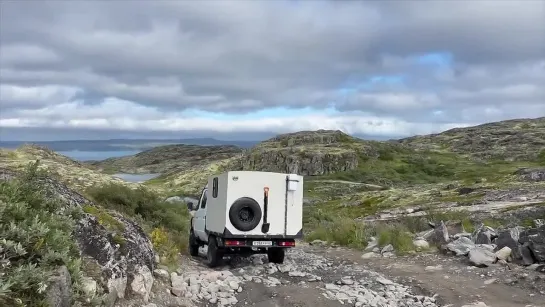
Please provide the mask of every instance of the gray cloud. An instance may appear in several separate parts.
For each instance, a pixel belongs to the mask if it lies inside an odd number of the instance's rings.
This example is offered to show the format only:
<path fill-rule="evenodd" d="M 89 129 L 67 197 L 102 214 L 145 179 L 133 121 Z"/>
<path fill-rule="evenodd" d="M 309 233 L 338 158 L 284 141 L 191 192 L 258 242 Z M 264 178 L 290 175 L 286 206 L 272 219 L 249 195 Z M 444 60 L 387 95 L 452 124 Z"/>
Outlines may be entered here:
<path fill-rule="evenodd" d="M 357 124 L 352 118 L 362 112 L 388 124 L 394 117 L 401 132 L 407 122 L 422 127 L 435 127 L 431 123 L 446 125 L 545 115 L 545 1 L 485 1 L 460 2 L 453 1 L 268 1 L 5 1 L 0 3 L 0 118 L 2 125 L 14 127 L 39 125 L 57 127 L 66 119 L 81 118 L 84 114 L 89 129 L 96 129 L 102 123 L 106 128 L 130 129 L 110 119 L 121 116 L 127 120 L 156 120 L 143 126 L 152 126 L 162 118 L 169 121 L 172 129 L 192 130 L 200 127 L 172 123 L 185 118 L 182 111 L 188 109 L 239 114 L 279 106 L 326 108 L 334 107 L 343 113 L 335 115 L 328 127 L 340 127 L 360 133 L 377 132 L 373 125 Z M 416 63 L 417 56 L 439 52 L 452 54 L 452 61 L 447 65 Z M 403 75 L 403 83 L 368 83 L 369 78 L 386 75 Z M 287 120 L 273 118 L 265 129 L 286 130 Z M 250 125 L 223 124 L 248 130 Z"/>

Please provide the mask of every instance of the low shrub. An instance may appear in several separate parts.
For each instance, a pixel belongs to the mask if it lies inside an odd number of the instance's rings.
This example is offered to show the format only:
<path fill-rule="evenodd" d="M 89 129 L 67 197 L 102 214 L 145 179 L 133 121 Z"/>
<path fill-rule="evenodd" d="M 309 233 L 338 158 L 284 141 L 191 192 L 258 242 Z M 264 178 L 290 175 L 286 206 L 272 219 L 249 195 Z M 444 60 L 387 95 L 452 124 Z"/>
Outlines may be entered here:
<path fill-rule="evenodd" d="M 146 224 L 141 226 L 146 227 L 154 246 L 161 256 L 162 262 L 168 265 L 173 264 L 177 261 L 178 253 L 187 251 L 187 242 L 189 231 L 189 213 L 187 209 L 183 204 L 166 202 L 162 197 L 146 188 L 142 187 L 135 189 L 124 185 L 113 183 L 107 184 L 108 185 L 92 187 L 85 192 L 92 200 L 106 208 L 118 211 L 141 220 Z"/>
<path fill-rule="evenodd" d="M 72 279 L 73 299 L 77 298 L 79 294 L 79 289 L 81 261 L 76 243 L 71 236 L 75 221 L 81 211 L 69 210 L 59 201 L 45 196 L 46 191 L 40 181 L 44 174 L 38 171 L 39 161 L 29 165 L 22 175 L 12 180 L 0 182 L 0 306 L 44 306 L 48 284 L 48 280 L 59 266 L 64 265 L 69 269 Z"/>

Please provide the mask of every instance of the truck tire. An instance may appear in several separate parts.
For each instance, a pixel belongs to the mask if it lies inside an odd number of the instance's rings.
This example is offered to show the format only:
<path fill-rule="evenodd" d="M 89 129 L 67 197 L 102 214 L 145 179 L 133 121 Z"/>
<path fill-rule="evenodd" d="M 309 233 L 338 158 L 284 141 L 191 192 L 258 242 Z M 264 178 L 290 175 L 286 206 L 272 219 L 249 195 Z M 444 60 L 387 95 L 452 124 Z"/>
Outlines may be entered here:
<path fill-rule="evenodd" d="M 281 264 L 284 262 L 285 254 L 285 249 L 283 248 L 269 248 L 267 252 L 268 259 L 270 263 Z"/>
<path fill-rule="evenodd" d="M 231 223 L 237 230 L 242 231 L 248 231 L 252 230 L 256 228 L 260 222 L 262 217 L 262 211 L 260 206 L 258 202 L 251 198 L 243 197 L 236 200 L 232 205 L 229 211 L 229 218 Z"/>
<path fill-rule="evenodd" d="M 207 265 L 211 268 L 215 267 L 219 265 L 223 257 L 223 252 L 219 247 L 218 249 L 216 238 L 213 236 L 209 236 L 208 244 L 207 259 Z"/>
<path fill-rule="evenodd" d="M 192 256 L 198 256 L 198 254 L 199 244 L 198 244 L 196 236 L 195 237 L 194 233 L 192 229 L 190 230 L 189 243 L 189 254 Z"/>

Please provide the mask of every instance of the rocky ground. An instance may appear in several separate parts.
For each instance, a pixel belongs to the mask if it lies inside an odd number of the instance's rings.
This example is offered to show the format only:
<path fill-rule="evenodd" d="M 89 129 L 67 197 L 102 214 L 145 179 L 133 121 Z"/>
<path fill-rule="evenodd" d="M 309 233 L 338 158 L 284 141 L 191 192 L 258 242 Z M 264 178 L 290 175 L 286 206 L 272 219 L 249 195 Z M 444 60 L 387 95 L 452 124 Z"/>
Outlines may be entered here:
<path fill-rule="evenodd" d="M 455 258 L 431 253 L 399 257 L 394 256 L 369 259 L 362 259 L 362 252 L 337 247 L 312 246 L 302 243 L 287 254 L 285 263 L 281 265 L 268 263 L 265 256 L 257 255 L 245 258 L 226 259 L 223 267 L 210 269 L 204 265 L 204 258 L 182 258 L 183 263 L 177 273 L 169 273 L 162 268 L 155 271 L 156 281 L 149 305 L 127 301 L 118 306 L 259 306 L 263 307 L 290 306 L 320 306 L 431 307 L 437 306 L 464 307 L 474 306 L 505 307 L 536 307 L 545 306 L 545 274 L 521 266 L 509 267 L 499 265 L 494 267 L 480 268 L 468 265 L 463 258 Z"/>

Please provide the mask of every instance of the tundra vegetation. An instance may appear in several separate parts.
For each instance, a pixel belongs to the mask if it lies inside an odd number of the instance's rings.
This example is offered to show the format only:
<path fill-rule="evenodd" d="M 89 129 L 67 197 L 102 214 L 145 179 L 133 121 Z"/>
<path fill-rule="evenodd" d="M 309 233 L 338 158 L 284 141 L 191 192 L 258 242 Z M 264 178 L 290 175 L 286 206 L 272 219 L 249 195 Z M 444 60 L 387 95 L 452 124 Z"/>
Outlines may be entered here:
<path fill-rule="evenodd" d="M 510 221 L 527 226 L 545 210 L 538 210 L 531 217 L 515 214 L 526 207 L 545 208 L 545 203 L 526 201 L 510 202 L 522 192 L 545 190 L 545 117 L 531 120 L 515 120 L 451 130 L 438 134 L 383 142 L 362 140 L 337 131 L 305 131 L 277 136 L 250 149 L 239 149 L 233 146 L 199 146 L 173 145 L 158 147 L 134 156 L 89 163 L 76 162 L 41 147 L 26 145 L 14 150 L 0 150 L 0 169 L 18 172 L 17 179 L 0 181 L 0 262 L 0 304 L 21 306 L 37 296 L 44 300 L 44 286 L 59 263 L 66 265 L 72 277 L 75 302 L 83 295 L 78 284 L 86 269 L 77 251 L 78 245 L 72 240 L 73 225 L 81 214 L 91 215 L 110 233 L 112 240 L 121 246 L 125 244 L 123 223 L 117 218 L 119 214 L 137 223 L 149 238 L 162 264 L 173 267 L 177 264 L 179 253 L 186 252 L 189 216 L 185 205 L 167 198 L 171 196 L 196 197 L 209 175 L 227 170 L 251 170 L 293 172 L 305 175 L 304 229 L 306 241 L 318 240 L 359 249 L 365 248 L 373 236 L 381 247 L 392 245 L 399 254 L 414 252 L 414 235 L 430 228 L 429 222 L 457 220 L 469 232 L 475 230 L 481 222 L 494 227 L 506 226 Z M 79 192 L 91 202 L 73 210 L 61 210 L 55 198 L 47 198 L 35 177 L 48 176 Z M 161 172 L 160 176 L 142 184 L 128 183 L 107 174 L 116 172 L 139 173 Z M 473 209 L 489 201 L 503 201 L 504 206 L 485 215 Z"/>

